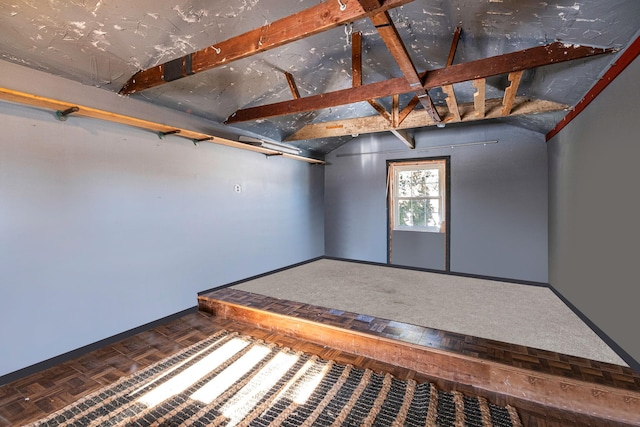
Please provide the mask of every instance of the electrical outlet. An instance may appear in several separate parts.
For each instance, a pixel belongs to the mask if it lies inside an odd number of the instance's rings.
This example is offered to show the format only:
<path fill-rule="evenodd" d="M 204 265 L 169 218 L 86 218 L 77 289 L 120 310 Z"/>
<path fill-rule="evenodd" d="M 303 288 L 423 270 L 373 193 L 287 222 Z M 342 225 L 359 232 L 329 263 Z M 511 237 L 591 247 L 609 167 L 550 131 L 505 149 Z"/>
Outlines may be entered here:
<path fill-rule="evenodd" d="M 239 193 L 243 192 L 242 191 L 242 188 L 240 184 L 236 184 L 235 186 L 234 184 L 234 192 Z"/>

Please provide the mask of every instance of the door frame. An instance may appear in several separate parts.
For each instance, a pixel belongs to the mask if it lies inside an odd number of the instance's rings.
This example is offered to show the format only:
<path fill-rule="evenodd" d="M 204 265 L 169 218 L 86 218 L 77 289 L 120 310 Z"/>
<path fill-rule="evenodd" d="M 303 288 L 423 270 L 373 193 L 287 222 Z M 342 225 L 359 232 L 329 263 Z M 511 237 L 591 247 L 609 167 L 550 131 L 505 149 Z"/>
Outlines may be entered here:
<path fill-rule="evenodd" d="M 389 178 L 389 170 L 392 164 L 397 163 L 410 162 L 445 161 L 445 219 L 446 223 L 445 236 L 445 266 L 444 270 L 437 270 L 439 271 L 450 272 L 451 225 L 451 155 L 445 156 L 423 157 L 418 158 L 386 159 L 387 192 L 386 203 L 387 219 L 386 217 L 387 240 L 387 264 L 391 266 L 392 250 L 392 240 L 393 226 L 391 223 L 392 211 L 391 200 L 391 192 Z"/>

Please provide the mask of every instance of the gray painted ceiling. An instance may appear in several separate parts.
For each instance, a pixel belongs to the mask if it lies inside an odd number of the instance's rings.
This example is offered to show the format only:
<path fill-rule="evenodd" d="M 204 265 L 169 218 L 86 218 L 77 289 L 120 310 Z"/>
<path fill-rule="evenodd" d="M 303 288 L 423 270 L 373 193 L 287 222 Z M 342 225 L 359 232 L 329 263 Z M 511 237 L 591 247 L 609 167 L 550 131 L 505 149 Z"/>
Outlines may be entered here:
<path fill-rule="evenodd" d="M 0 58 L 117 93 L 134 73 L 201 49 L 320 3 L 316 0 L 134 0 L 16 0 L 0 3 Z M 391 10 L 390 14 L 419 72 L 444 67 L 456 26 L 463 28 L 454 64 L 515 51 L 556 41 L 598 47 L 624 48 L 630 44 L 640 29 L 640 0 L 555 0 L 415 0 L 407 5 Z M 137 93 L 131 96 L 221 123 L 237 109 L 288 100 L 292 97 L 284 72 L 294 75 L 301 97 L 351 87 L 351 50 L 349 33 L 358 31 L 363 33 L 363 79 L 366 84 L 403 75 L 369 20 L 361 20 L 217 68 Z M 574 106 L 615 59 L 615 53 L 591 58 L 541 67 L 526 72 L 517 94 Z M 366 102 L 314 112 L 235 124 L 236 132 L 281 141 L 307 123 L 373 115 L 375 111 Z M 567 113 L 557 112 L 529 116 L 494 119 L 543 133 L 548 132 Z M 296 142 L 292 144 L 321 155 L 348 141 L 351 137 Z M 505 75 L 488 79 L 487 97 L 500 97 L 508 83 Z M 455 85 L 459 102 L 470 102 L 473 96 L 472 84 Z M 441 89 L 433 89 L 430 93 L 436 105 L 445 103 Z M 438 131 L 434 126 L 413 132 Z M 390 109 L 390 99 L 382 99 L 382 103 Z M 401 106 L 410 98 L 401 96 Z"/>

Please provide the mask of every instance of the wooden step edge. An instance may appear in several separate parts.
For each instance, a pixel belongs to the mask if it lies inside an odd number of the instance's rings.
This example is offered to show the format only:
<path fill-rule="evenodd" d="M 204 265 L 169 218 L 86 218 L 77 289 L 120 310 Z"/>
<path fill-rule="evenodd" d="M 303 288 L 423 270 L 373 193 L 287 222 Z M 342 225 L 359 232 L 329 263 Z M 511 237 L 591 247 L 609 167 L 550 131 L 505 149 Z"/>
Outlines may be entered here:
<path fill-rule="evenodd" d="M 259 328 L 405 368 L 410 369 L 425 375 L 467 385 L 475 389 L 511 397 L 516 401 L 525 401 L 544 406 L 601 418 L 606 420 L 640 426 L 640 393 L 524 369 L 442 350 L 422 346 L 314 322 L 309 320 L 288 316 L 214 299 L 204 296 L 198 296 L 198 308 L 219 318 L 251 324 Z"/>

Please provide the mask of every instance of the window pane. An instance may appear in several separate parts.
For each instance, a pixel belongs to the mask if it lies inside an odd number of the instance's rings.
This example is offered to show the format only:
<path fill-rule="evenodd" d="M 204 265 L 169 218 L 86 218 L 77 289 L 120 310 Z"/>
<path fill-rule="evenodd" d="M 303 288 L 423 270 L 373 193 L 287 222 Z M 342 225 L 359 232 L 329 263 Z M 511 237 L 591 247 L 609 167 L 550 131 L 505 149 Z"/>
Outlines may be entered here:
<path fill-rule="evenodd" d="M 398 200 L 398 224 L 401 226 L 413 226 L 413 217 L 411 211 L 411 200 Z"/>
<path fill-rule="evenodd" d="M 440 188 L 438 180 L 437 182 L 433 182 L 427 183 L 426 188 L 426 195 L 429 196 L 434 197 L 438 197 Z"/>
<path fill-rule="evenodd" d="M 440 216 L 440 212 L 439 205 L 440 201 L 437 199 L 431 199 L 428 201 L 430 213 L 430 216 L 427 223 L 428 226 L 434 226 L 439 227 L 441 221 Z"/>
<path fill-rule="evenodd" d="M 400 226 L 411 227 L 423 227 L 427 226 L 431 213 L 430 205 L 427 200 L 398 200 L 398 223 Z"/>
<path fill-rule="evenodd" d="M 413 200 L 412 203 L 413 225 L 419 227 L 425 227 L 428 219 L 430 215 L 430 210 L 428 205 L 425 200 Z"/>
<path fill-rule="evenodd" d="M 444 194 L 441 194 L 444 176 L 440 176 L 444 171 L 442 162 L 425 162 L 425 165 L 403 165 L 394 170 L 395 184 L 391 194 L 395 208 L 394 214 L 395 220 L 394 226 L 403 229 L 414 229 L 418 231 L 441 231 L 444 219 Z"/>
<path fill-rule="evenodd" d="M 398 174 L 398 197 L 415 197 L 438 196 L 439 187 L 438 180 L 438 170 L 424 169 L 417 170 L 401 171 Z"/>
<path fill-rule="evenodd" d="M 410 197 L 412 194 L 412 189 L 411 185 L 412 181 L 412 171 L 401 171 L 398 175 L 398 197 Z"/>
<path fill-rule="evenodd" d="M 429 171 L 421 170 L 412 171 L 412 197 L 422 197 L 426 195 L 425 181 Z"/>

